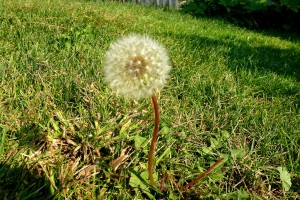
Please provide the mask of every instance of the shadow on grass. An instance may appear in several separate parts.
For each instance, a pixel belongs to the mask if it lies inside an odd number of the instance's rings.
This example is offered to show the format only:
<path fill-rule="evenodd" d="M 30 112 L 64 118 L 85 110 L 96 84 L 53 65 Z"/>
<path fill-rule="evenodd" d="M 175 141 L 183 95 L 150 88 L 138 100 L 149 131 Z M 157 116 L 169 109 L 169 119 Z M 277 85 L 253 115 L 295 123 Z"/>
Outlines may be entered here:
<path fill-rule="evenodd" d="M 245 84 L 251 84 L 255 86 L 266 94 L 272 96 L 288 96 L 298 94 L 299 86 L 291 83 L 294 81 L 287 81 L 290 79 L 300 82 L 300 50 L 292 47 L 283 48 L 279 48 L 266 44 L 259 44 L 265 41 L 253 41 L 254 39 L 248 39 L 252 41 L 241 40 L 229 35 L 219 39 L 212 39 L 208 37 L 203 37 L 196 35 L 171 35 L 166 33 L 166 35 L 170 36 L 176 39 L 185 41 L 185 44 L 193 53 L 197 47 L 201 51 L 205 51 L 205 55 L 203 55 L 203 59 L 212 52 L 224 58 L 226 67 L 238 76 L 239 76 L 240 72 L 251 72 L 254 78 L 251 80 L 244 80 Z M 278 75 L 279 76 L 270 76 L 270 73 Z M 271 80 L 270 77 L 276 77 Z M 200 63 L 202 58 L 195 58 L 200 59 Z"/>
<path fill-rule="evenodd" d="M 46 176 L 35 168 L 36 162 L 27 162 L 31 159 L 25 159 L 20 156 L 20 150 L 23 148 L 20 146 L 29 146 L 29 147 L 33 146 L 34 141 L 33 140 L 37 127 L 30 124 L 23 128 L 19 131 L 12 131 L 5 129 L 0 128 L 0 134 L 3 134 L 2 138 L 2 142 L 5 141 L 3 150 L 7 153 L 0 152 L 0 199 L 5 199 L 9 200 L 22 199 L 22 200 L 29 199 L 53 199 L 54 197 L 50 190 L 50 183 Z M 16 140 L 20 141 L 17 146 L 17 148 L 15 142 L 11 143 L 10 141 L 16 141 Z M 29 134 L 32 137 L 28 137 Z"/>
<path fill-rule="evenodd" d="M 196 16 L 192 14 L 184 12 L 185 11 L 181 10 L 181 14 L 193 16 L 197 19 L 204 19 L 221 21 L 225 24 L 229 24 L 229 25 L 238 27 L 242 29 L 247 29 L 258 33 L 264 35 L 274 37 L 278 37 L 287 40 L 289 40 L 300 43 L 300 34 L 299 36 L 300 31 L 299 26 L 300 28 L 300 21 L 295 19 L 299 18 L 300 14 L 299 12 L 289 12 L 292 10 L 285 10 L 280 13 L 275 11 L 271 9 L 271 10 L 264 13 L 257 11 L 259 12 L 246 13 L 240 14 L 223 10 L 223 12 L 217 12 L 202 16 Z"/>
<path fill-rule="evenodd" d="M 43 200 L 48 199 L 53 199 L 53 195 L 50 194 L 49 188 L 49 184 L 44 177 L 40 177 L 38 174 L 34 174 L 27 169 L 25 165 L 21 166 L 16 166 L 6 163 L 0 163 L 0 198 L 10 200 L 19 199 L 39 199 Z"/>

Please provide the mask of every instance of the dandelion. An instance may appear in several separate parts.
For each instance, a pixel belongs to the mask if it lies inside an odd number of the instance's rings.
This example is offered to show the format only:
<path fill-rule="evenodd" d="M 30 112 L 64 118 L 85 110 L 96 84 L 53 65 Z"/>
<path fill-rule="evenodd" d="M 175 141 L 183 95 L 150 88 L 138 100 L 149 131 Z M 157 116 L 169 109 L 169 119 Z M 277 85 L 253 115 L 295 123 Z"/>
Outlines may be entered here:
<path fill-rule="evenodd" d="M 138 99 L 152 96 L 152 101 L 154 106 L 155 116 L 155 125 L 149 153 L 148 164 L 148 168 L 149 178 L 152 186 L 156 185 L 153 178 L 153 161 L 159 126 L 159 110 L 157 100 L 154 94 L 162 88 L 166 83 L 171 68 L 168 56 L 164 47 L 154 40 L 149 38 L 138 35 L 129 35 L 129 36 L 121 38 L 111 44 L 106 54 L 104 62 L 104 80 L 110 87 L 114 91 L 119 95 L 122 95 L 128 98 Z"/>
<path fill-rule="evenodd" d="M 168 56 L 164 47 L 154 40 L 148 37 L 144 37 L 139 35 L 130 35 L 119 39 L 110 45 L 105 57 L 104 64 L 104 80 L 110 87 L 114 91 L 119 95 L 122 95 L 128 98 L 138 99 L 151 96 L 165 85 L 171 68 Z"/>
<path fill-rule="evenodd" d="M 130 35 L 119 39 L 110 45 L 105 57 L 104 64 L 104 80 L 110 87 L 114 91 L 119 95 L 123 95 L 127 98 L 138 99 L 152 96 L 152 101 L 154 106 L 155 116 L 155 124 L 148 159 L 148 169 L 149 179 L 152 186 L 155 187 L 156 185 L 153 178 L 153 160 L 155 153 L 155 149 L 159 127 L 159 109 L 157 100 L 155 96 L 155 92 L 159 91 L 166 83 L 171 68 L 168 56 L 164 47 L 152 39 L 138 35 Z M 189 188 L 206 176 L 220 163 L 225 159 L 221 158 L 206 171 L 193 181 L 181 187 L 183 191 Z M 164 181 L 162 179 L 161 190 L 162 190 Z M 123 153 L 121 151 L 121 158 Z"/>

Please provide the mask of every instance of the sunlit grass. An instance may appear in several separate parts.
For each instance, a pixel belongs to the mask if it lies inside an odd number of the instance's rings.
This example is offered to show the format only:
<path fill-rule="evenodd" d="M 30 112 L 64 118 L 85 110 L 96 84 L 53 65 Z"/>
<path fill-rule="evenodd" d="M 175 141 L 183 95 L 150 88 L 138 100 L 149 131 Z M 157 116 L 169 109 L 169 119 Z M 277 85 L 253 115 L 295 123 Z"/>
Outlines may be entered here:
<path fill-rule="evenodd" d="M 134 32 L 149 35 L 165 45 L 171 57 L 173 68 L 169 82 L 159 95 L 161 114 L 161 123 L 156 156 L 156 171 L 161 181 L 161 174 L 165 174 L 165 199 L 192 198 L 263 198 L 268 199 L 299 198 L 300 166 L 299 146 L 300 140 L 300 83 L 300 49 L 299 38 L 285 34 L 275 36 L 270 32 L 259 33 L 239 28 L 218 20 L 196 19 L 178 13 L 140 5 L 70 1 L 31 1 L 1 1 L 0 14 L 0 195 L 10 199 L 50 198 L 107 199 L 151 198 L 157 193 L 150 188 L 147 176 L 147 160 L 153 126 L 153 110 L 150 99 L 133 102 L 114 95 L 102 80 L 102 60 L 110 42 L 123 35 Z M 180 188 L 203 172 L 220 157 L 225 157 L 224 163 L 185 194 L 181 192 Z M 285 167 L 291 176 L 292 186 L 285 192 L 277 167 Z M 129 156 L 116 170 L 110 165 L 113 160 L 121 156 L 122 152 Z"/>

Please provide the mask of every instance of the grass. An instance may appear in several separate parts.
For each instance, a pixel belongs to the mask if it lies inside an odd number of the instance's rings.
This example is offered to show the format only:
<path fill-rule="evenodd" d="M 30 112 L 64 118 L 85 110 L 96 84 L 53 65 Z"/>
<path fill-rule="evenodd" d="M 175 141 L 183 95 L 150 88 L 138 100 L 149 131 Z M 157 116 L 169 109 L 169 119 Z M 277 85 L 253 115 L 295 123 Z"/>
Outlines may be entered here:
<path fill-rule="evenodd" d="M 170 55 L 173 67 L 168 85 L 159 94 L 161 121 L 155 161 L 157 181 L 161 180 L 161 173 L 165 176 L 165 192 L 161 195 L 167 199 L 297 199 L 300 195 L 300 107 L 300 41 L 298 36 L 281 33 L 274 36 L 272 32 L 256 32 L 235 27 L 220 20 L 197 19 L 171 11 L 145 6 L 127 4 L 86 2 L 71 0 L 39 1 L 5 1 L 1 0 L 0 17 L 0 196 L 9 199 L 129 199 L 156 198 L 160 193 L 148 185 L 147 160 L 153 126 L 153 110 L 150 99 L 133 102 L 114 95 L 102 80 L 102 60 L 110 42 L 123 35 L 134 32 L 149 35 L 165 45 Z M 193 186 L 190 190 L 183 192 L 180 188 L 196 178 L 220 157 L 226 158 L 210 175 Z M 111 162 L 118 158 L 124 161 L 112 166 Z"/>

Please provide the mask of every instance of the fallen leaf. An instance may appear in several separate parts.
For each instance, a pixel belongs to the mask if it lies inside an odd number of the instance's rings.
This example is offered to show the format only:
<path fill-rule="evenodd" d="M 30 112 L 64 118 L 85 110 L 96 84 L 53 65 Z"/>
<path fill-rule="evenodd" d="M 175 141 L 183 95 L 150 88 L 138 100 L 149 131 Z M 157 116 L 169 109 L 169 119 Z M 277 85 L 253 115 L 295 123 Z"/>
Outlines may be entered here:
<path fill-rule="evenodd" d="M 76 173 L 78 174 L 76 178 L 79 179 L 80 179 L 91 176 L 95 170 L 96 169 L 96 165 L 87 165 L 83 167 Z"/>
<path fill-rule="evenodd" d="M 122 148 L 120 156 L 116 159 L 111 162 L 111 165 L 114 171 L 116 171 L 123 161 L 127 159 L 129 155 L 127 154 L 126 153 L 127 148 L 123 149 Z"/>

